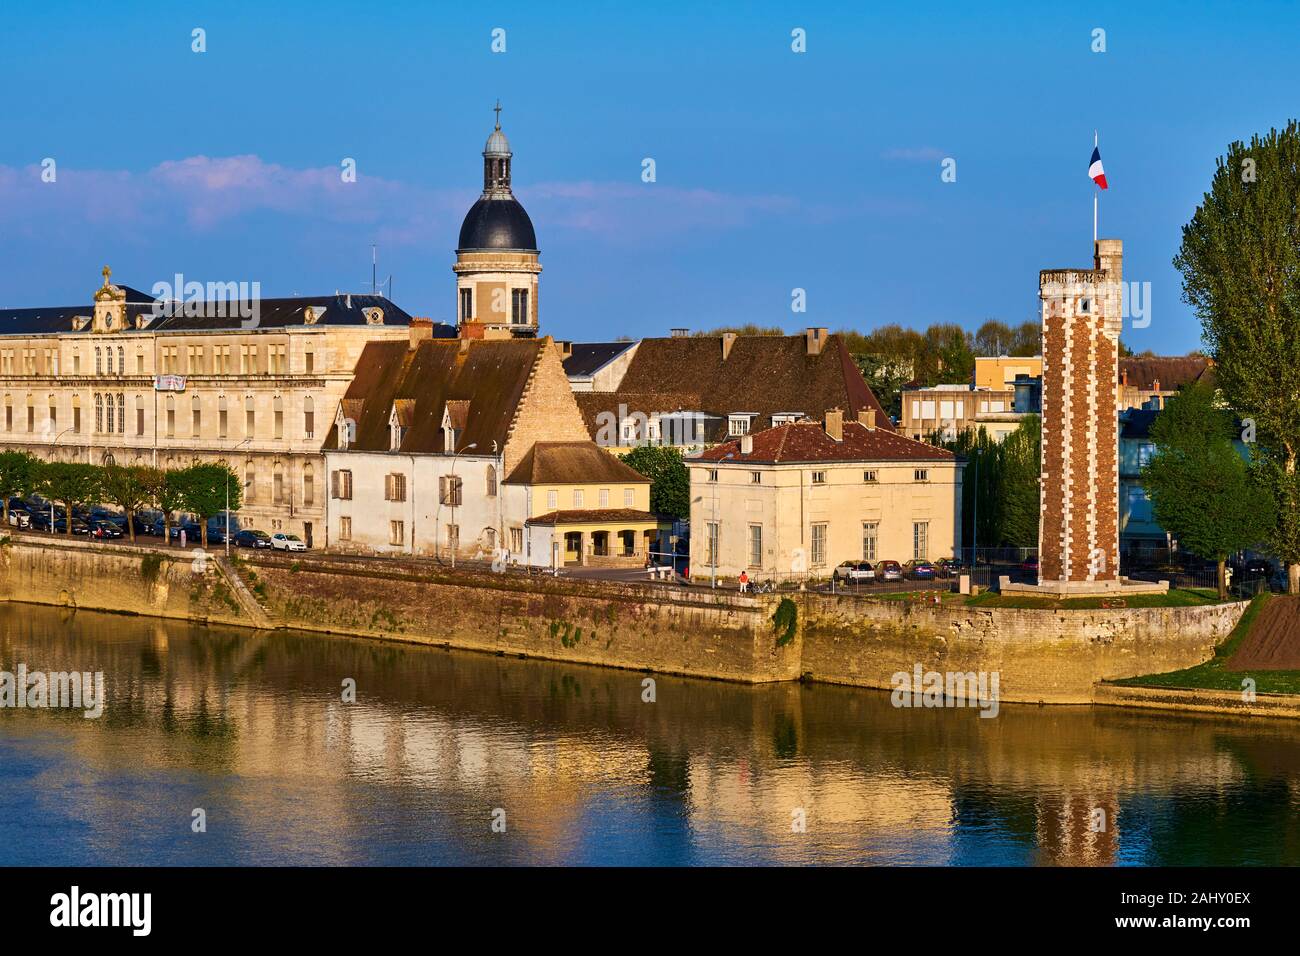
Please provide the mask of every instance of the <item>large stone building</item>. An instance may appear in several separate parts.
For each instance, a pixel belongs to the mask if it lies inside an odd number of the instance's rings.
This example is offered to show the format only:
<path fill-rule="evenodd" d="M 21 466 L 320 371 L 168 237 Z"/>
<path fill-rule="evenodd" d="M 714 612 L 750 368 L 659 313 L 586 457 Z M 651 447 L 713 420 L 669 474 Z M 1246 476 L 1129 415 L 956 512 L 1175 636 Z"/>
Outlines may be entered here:
<path fill-rule="evenodd" d="M 688 460 L 691 482 L 691 577 L 697 581 L 716 576 L 735 579 L 743 570 L 752 578 L 827 577 L 840 562 L 950 558 L 961 546 L 962 461 L 951 452 L 880 426 L 874 409 L 861 409 L 857 421 L 845 421 L 841 409 L 827 410 L 817 421 L 805 418 L 723 442 Z"/>
<path fill-rule="evenodd" d="M 197 461 L 225 461 L 245 480 L 242 525 L 296 533 L 315 546 L 322 546 L 325 512 L 323 437 L 363 348 L 373 340 L 406 339 L 410 316 L 384 297 L 368 295 L 164 302 L 128 286 L 113 284 L 108 268 L 90 306 L 0 310 L 0 391 L 3 395 L 0 447 L 25 450 L 45 459 L 182 467 Z M 435 334 L 454 335 L 451 328 L 438 325 Z"/>

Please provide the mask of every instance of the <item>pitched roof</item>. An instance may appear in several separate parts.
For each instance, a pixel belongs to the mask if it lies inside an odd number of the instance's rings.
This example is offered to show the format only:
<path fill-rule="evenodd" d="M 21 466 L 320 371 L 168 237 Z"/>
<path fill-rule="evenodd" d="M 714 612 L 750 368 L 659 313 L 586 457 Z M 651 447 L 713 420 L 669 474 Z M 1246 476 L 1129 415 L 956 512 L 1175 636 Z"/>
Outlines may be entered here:
<path fill-rule="evenodd" d="M 1161 391 L 1175 391 L 1184 385 L 1213 374 L 1210 362 L 1203 356 L 1146 356 L 1121 358 L 1119 362 L 1120 381 L 1127 371 L 1127 385 L 1143 390 L 1152 390 L 1157 381 Z"/>
<path fill-rule="evenodd" d="M 634 483 L 649 483 L 649 479 L 592 442 L 535 442 L 504 482 L 511 484 L 565 484 L 606 482 L 623 484 Z"/>
<path fill-rule="evenodd" d="M 748 454 L 741 454 L 739 439 L 712 446 L 696 457 L 688 459 L 688 464 L 697 461 L 716 462 L 728 457 L 739 463 L 773 464 L 831 462 L 925 461 L 955 461 L 957 457 L 952 451 L 908 438 L 897 432 L 880 428 L 870 429 L 857 421 L 843 423 L 843 440 L 837 443 L 826 433 L 822 423 L 805 421 L 777 426 L 752 435 L 752 451 Z"/>
<path fill-rule="evenodd" d="M 413 351 L 406 340 L 368 342 L 356 363 L 354 377 L 342 401 L 347 411 L 357 407 L 352 402 L 361 402 L 355 437 L 348 447 L 360 451 L 390 451 L 389 417 L 396 401 L 408 400 L 414 403 L 412 421 L 399 450 L 410 453 L 446 452 L 442 425 L 445 408 L 464 401 L 464 423 L 455 451 L 462 451 L 473 443 L 481 454 L 490 454 L 494 440 L 498 450 L 504 448 L 529 377 L 550 341 L 546 339 L 488 340 L 433 340 L 421 341 Z M 337 434 L 333 428 L 325 440 L 327 448 L 337 445 Z"/>
<path fill-rule="evenodd" d="M 555 511 L 528 519 L 526 525 L 546 525 L 600 522 L 658 522 L 657 516 L 651 513 L 632 509 L 591 509 L 587 510 L 567 510 Z"/>
<path fill-rule="evenodd" d="M 637 343 L 630 341 L 606 343 L 571 343 L 570 352 L 563 360 L 564 373 L 569 377 L 589 377 Z"/>
<path fill-rule="evenodd" d="M 706 433 L 707 441 L 724 437 L 726 415 L 746 411 L 759 415 L 752 428 L 768 426 L 773 414 L 794 412 L 819 417 L 829 408 L 842 408 L 847 418 L 856 418 L 859 409 L 875 409 L 880 428 L 892 431 L 892 425 L 839 336 L 828 334 L 818 355 L 809 354 L 805 336 L 753 336 L 736 336 L 724 361 L 722 337 L 686 336 L 642 339 L 616 392 L 575 393 L 589 431 L 595 436 L 599 427 L 596 416 L 605 411 L 617 414 L 620 403 L 630 412 L 654 413 L 680 410 L 702 412 L 718 418 Z"/>

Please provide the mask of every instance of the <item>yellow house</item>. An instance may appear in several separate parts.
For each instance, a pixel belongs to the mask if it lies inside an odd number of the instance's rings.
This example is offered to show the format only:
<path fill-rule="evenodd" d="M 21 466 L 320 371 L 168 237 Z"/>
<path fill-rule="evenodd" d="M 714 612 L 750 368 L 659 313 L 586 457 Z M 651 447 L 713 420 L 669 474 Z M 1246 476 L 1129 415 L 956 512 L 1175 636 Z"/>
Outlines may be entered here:
<path fill-rule="evenodd" d="M 864 410 L 859 421 L 844 423 L 841 411 L 830 410 L 822 423 L 806 420 L 778 426 L 713 447 L 688 462 L 691 480 L 691 577 L 697 581 L 712 576 L 734 578 L 744 571 L 752 578 L 826 577 L 843 561 L 930 560 L 953 555 L 960 543 L 963 460 L 949 451 L 876 426 L 872 412 Z"/>
<path fill-rule="evenodd" d="M 650 511 L 650 480 L 590 441 L 540 442 L 534 444 L 504 482 L 525 488 L 527 497 L 527 532 L 533 556 L 549 554 L 551 566 L 642 566 L 658 535 L 661 521 Z"/>
<path fill-rule="evenodd" d="M 1012 389 L 1017 376 L 1022 374 L 1031 377 L 1042 376 L 1042 356 L 993 356 L 993 357 L 975 357 L 975 389 L 980 390 L 986 389 L 1003 391 Z"/>

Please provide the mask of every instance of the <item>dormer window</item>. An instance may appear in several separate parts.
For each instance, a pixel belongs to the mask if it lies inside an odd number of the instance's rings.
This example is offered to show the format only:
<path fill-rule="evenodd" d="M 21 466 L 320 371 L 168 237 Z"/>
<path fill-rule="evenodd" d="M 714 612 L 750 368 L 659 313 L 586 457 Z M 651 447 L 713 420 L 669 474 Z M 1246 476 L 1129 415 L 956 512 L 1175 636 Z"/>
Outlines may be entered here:
<path fill-rule="evenodd" d="M 395 399 L 390 414 L 390 451 L 400 451 L 414 419 L 414 399 Z"/>
<path fill-rule="evenodd" d="M 384 315 L 383 310 L 377 307 L 372 307 L 363 310 L 368 325 L 382 325 L 384 321 Z"/>
<path fill-rule="evenodd" d="M 793 424 L 803 417 L 803 414 L 799 412 L 788 412 L 784 413 L 776 413 L 772 415 L 772 425 L 777 426 L 787 424 Z"/>
<path fill-rule="evenodd" d="M 444 408 L 444 413 L 441 425 L 443 436 L 443 450 L 448 453 L 454 453 L 460 446 L 467 423 L 470 403 L 466 400 L 448 400 Z"/>
<path fill-rule="evenodd" d="M 729 415 L 728 421 L 728 435 L 734 437 L 749 434 L 751 428 L 752 420 L 756 417 L 756 413 L 736 413 Z"/>

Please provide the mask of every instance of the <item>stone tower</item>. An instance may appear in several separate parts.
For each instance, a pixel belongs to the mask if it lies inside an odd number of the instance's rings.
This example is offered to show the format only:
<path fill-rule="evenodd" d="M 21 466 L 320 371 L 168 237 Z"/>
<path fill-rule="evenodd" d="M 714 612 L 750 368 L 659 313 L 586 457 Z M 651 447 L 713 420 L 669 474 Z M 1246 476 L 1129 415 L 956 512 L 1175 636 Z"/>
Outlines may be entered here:
<path fill-rule="evenodd" d="M 1117 406 L 1118 344 L 1121 329 L 1122 241 L 1096 240 L 1093 270 L 1043 270 L 1040 275 L 1040 298 L 1042 302 L 1042 473 L 1040 502 L 1039 587 L 1066 592 L 1081 592 L 1119 583 L 1118 434 Z"/>
<path fill-rule="evenodd" d="M 457 276 L 456 316 L 462 337 L 498 338 L 513 337 L 536 337 L 538 330 L 538 276 L 542 270 L 534 230 L 529 216 L 513 194 L 511 186 L 512 151 L 499 123 L 500 104 L 496 105 L 497 121 L 483 151 L 484 192 L 467 213 L 461 228 L 454 271 Z"/>

